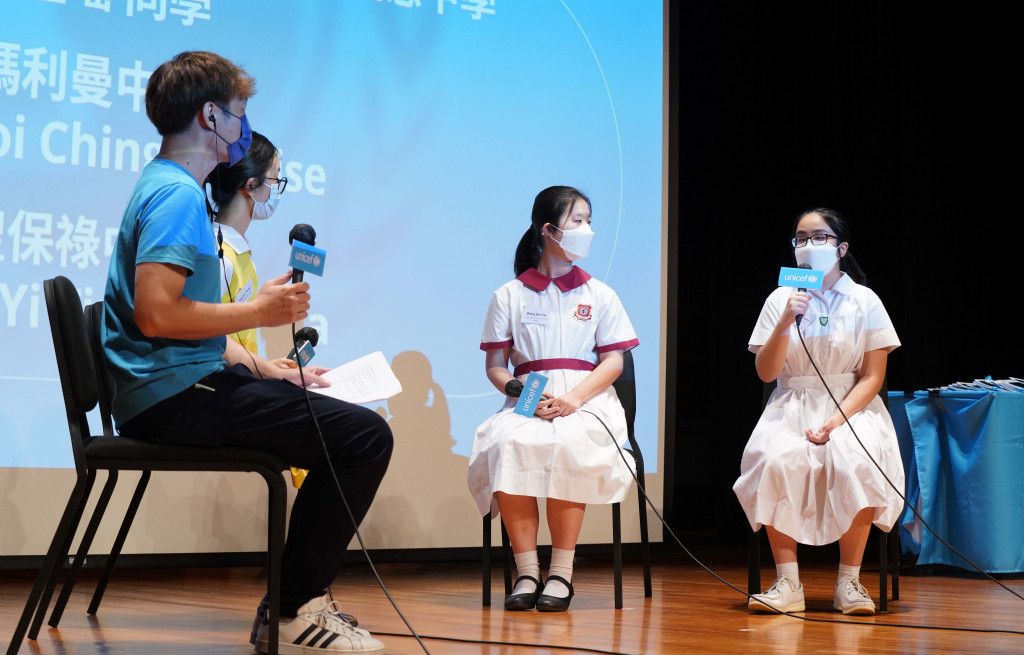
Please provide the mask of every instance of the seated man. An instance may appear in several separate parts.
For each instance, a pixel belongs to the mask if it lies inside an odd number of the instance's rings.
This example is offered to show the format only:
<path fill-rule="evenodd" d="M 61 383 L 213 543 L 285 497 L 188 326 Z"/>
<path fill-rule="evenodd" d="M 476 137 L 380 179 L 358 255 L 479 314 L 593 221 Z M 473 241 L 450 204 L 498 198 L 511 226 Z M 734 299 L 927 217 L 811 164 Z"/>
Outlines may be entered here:
<path fill-rule="evenodd" d="M 312 643 L 321 652 L 382 652 L 383 644 L 346 621 L 325 592 L 336 575 L 355 528 L 328 467 L 331 463 L 357 524 L 364 518 L 389 463 L 393 437 L 384 420 L 368 409 L 316 394 L 311 399 L 323 442 L 310 414 L 297 370 L 274 366 L 223 335 L 250 328 L 288 324 L 306 318 L 309 303 L 308 283 L 291 284 L 288 273 L 265 283 L 252 303 L 220 303 L 218 247 L 206 210 L 204 192 L 199 184 L 219 162 L 234 163 L 243 157 L 251 136 L 245 105 L 255 91 L 253 77 L 224 58 L 208 52 L 184 52 L 154 70 L 146 90 L 146 113 L 162 137 L 160 153 L 145 167 L 128 203 L 113 253 L 104 298 L 103 344 L 114 383 L 113 417 L 122 436 L 170 444 L 179 443 L 255 448 L 272 452 L 287 462 L 311 470 L 293 505 L 283 559 L 280 641 L 280 653 L 304 653 Z M 255 644 L 258 652 L 267 652 L 268 626 L 260 619 Z M 305 371 L 306 380 L 326 384 L 314 371 Z"/>

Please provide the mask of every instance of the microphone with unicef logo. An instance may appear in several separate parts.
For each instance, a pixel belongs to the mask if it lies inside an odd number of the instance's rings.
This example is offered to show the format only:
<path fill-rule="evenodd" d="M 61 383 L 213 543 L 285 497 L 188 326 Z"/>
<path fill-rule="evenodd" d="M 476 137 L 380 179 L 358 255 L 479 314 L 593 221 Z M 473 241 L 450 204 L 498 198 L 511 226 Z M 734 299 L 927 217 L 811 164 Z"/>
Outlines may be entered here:
<path fill-rule="evenodd" d="M 295 337 L 295 341 L 293 349 L 288 353 L 287 358 L 291 359 L 305 367 L 315 354 L 314 348 L 318 343 L 318 334 L 317 330 L 311 327 L 303 327 L 296 332 Z"/>
<path fill-rule="evenodd" d="M 796 268 L 786 267 L 781 267 L 778 285 L 791 288 L 796 287 L 798 292 L 807 292 L 808 289 L 822 289 L 824 278 L 824 271 L 820 271 L 811 269 L 809 264 L 803 263 Z M 803 315 L 796 316 L 796 324 L 799 328 Z"/>
<path fill-rule="evenodd" d="M 289 242 L 292 247 L 289 265 L 293 268 L 292 283 L 297 283 L 303 280 L 304 272 L 309 272 L 319 276 L 323 275 L 324 265 L 326 254 L 324 250 L 314 247 L 316 237 L 316 233 L 312 226 L 305 224 L 296 224 L 289 233 Z"/>

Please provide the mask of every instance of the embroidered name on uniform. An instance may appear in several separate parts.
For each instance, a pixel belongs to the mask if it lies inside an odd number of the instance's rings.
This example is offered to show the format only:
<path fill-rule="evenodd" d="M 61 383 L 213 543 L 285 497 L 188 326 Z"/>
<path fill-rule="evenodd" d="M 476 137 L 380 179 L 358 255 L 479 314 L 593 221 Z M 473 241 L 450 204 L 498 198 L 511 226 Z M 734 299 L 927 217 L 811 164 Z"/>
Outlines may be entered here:
<path fill-rule="evenodd" d="M 824 327 L 827 326 L 829 320 L 828 316 L 821 316 L 820 318 L 819 316 L 819 321 L 820 325 Z"/>
<path fill-rule="evenodd" d="M 576 319 L 582 322 L 586 322 L 592 319 L 592 305 L 578 304 L 573 316 Z"/>

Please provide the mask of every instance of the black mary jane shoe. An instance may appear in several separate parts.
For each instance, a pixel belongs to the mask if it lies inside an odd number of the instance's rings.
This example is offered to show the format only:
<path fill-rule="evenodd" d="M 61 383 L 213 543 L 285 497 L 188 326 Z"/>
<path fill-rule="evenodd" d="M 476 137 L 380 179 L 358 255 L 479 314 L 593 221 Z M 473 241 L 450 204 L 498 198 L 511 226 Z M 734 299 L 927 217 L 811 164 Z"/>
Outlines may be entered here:
<path fill-rule="evenodd" d="M 555 575 L 548 578 L 548 582 L 557 581 L 565 585 L 569 591 L 568 597 L 559 597 L 541 594 L 535 603 L 537 611 L 546 612 L 557 612 L 566 611 L 569 607 L 574 591 L 572 584 L 560 576 Z"/>
<path fill-rule="evenodd" d="M 509 596 L 505 599 L 504 606 L 505 610 L 510 611 L 520 611 L 529 610 L 534 608 L 540 595 L 543 586 L 541 582 L 531 576 L 524 575 L 517 578 L 513 587 L 518 584 L 521 580 L 531 580 L 536 584 L 535 591 L 526 593 L 514 594 Z"/>

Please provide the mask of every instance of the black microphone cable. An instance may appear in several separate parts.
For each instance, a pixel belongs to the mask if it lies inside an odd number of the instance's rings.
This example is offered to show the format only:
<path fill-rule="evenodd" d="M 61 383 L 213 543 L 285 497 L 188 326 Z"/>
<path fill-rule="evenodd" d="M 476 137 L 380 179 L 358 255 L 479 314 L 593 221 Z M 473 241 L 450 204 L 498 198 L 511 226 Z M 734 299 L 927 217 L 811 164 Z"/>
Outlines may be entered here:
<path fill-rule="evenodd" d="M 303 371 L 304 367 L 300 357 L 296 357 L 301 385 L 309 412 L 323 449 L 328 468 L 347 512 L 353 525 L 355 533 L 361 549 L 379 585 L 401 619 L 420 645 L 424 652 L 430 655 L 430 652 L 420 637 L 404 615 L 391 595 L 375 567 L 363 540 L 357 522 L 344 494 L 332 462 L 328 448 L 314 410 L 305 380 Z M 296 334 L 295 323 L 291 323 L 292 341 L 296 341 Z"/>
<path fill-rule="evenodd" d="M 959 556 L 977 571 L 1023 601 L 1024 597 L 983 570 L 971 560 L 945 540 L 925 521 L 923 517 L 906 498 L 893 482 L 889 478 L 860 439 L 848 418 L 824 378 L 824 377 L 810 353 L 801 331 L 798 326 L 797 331 L 802 346 L 808 358 L 829 396 L 838 409 L 850 431 L 872 464 L 876 467 L 890 487 L 895 491 L 907 507 L 929 532 L 952 552 Z"/>
<path fill-rule="evenodd" d="M 585 412 L 595 417 L 605 429 L 616 446 L 620 458 L 630 472 L 637 485 L 637 490 L 660 521 L 667 532 L 693 562 L 720 582 L 750 599 L 752 595 L 729 582 L 706 565 L 689 550 L 671 528 L 645 491 L 625 456 L 625 452 L 615 439 L 612 432 L 600 417 L 591 410 L 580 408 L 579 412 Z M 969 632 L 1024 635 L 1024 631 L 1001 629 L 971 628 L 947 626 L 933 626 L 916 624 L 863 622 L 811 617 L 791 612 L 787 612 L 773 606 L 769 603 L 759 599 L 760 602 L 781 614 L 808 622 L 866 626 L 871 627 L 897 627 L 944 631 Z"/>
<path fill-rule="evenodd" d="M 352 523 L 361 549 L 379 585 L 398 615 L 409 630 L 411 634 L 378 631 L 372 633 L 376 635 L 409 638 L 414 637 L 426 654 L 431 655 L 423 639 L 446 641 L 456 643 L 475 643 L 487 645 L 526 647 L 594 653 L 598 655 L 628 655 L 622 652 L 585 647 L 488 640 L 480 640 L 418 634 L 398 606 L 375 567 L 363 540 L 356 521 L 342 489 L 330 458 L 329 452 L 313 407 L 305 381 L 301 359 L 297 358 L 300 379 L 309 411 L 322 446 L 330 473 Z M 294 322 L 291 326 L 293 342 L 297 337 Z"/>

